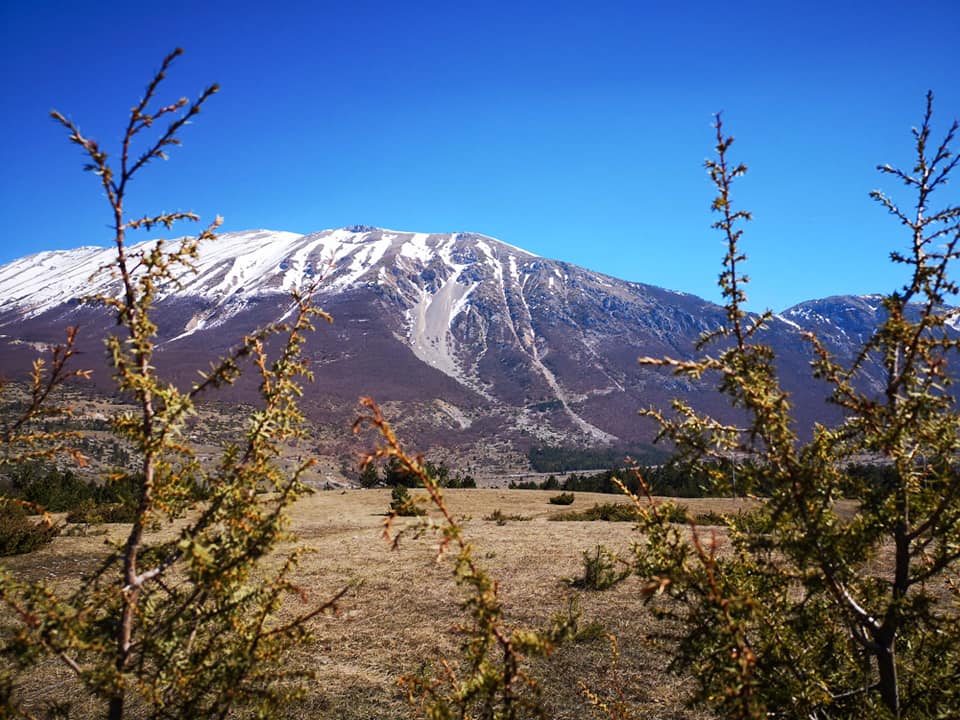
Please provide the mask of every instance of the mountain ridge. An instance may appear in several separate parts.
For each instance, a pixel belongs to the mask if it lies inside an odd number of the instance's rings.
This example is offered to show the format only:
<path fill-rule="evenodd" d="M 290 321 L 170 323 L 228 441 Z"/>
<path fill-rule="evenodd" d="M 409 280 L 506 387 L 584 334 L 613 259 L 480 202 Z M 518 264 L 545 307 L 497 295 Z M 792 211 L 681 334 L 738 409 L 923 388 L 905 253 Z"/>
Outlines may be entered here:
<path fill-rule="evenodd" d="M 334 327 L 317 331 L 305 349 L 320 379 L 304 405 L 319 421 L 348 418 L 359 395 L 370 394 L 396 406 L 409 429 L 431 442 L 471 445 L 497 441 L 521 448 L 537 443 L 600 444 L 649 440 L 653 427 L 636 417 L 636 410 L 649 405 L 664 407 L 677 397 L 703 411 L 731 415 L 710 387 L 635 363 L 640 355 L 692 357 L 699 337 L 725 322 L 724 308 L 690 294 L 624 280 L 537 255 L 478 233 L 421 233 L 355 226 L 305 234 L 260 230 L 229 233 L 201 244 L 195 272 L 157 293 L 158 353 L 173 380 L 182 382 L 244 334 L 283 315 L 291 291 L 317 283 L 317 303 L 336 318 Z M 91 282 L 89 275 L 112 259 L 112 249 L 85 248 L 38 253 L 0 267 L 0 372 L 12 374 L 28 368 L 26 348 L 58 341 L 66 324 L 83 325 L 87 353 L 95 352 L 99 339 L 114 329 L 104 310 L 78 302 L 82 294 L 118 292 L 117 279 L 102 274 Z M 798 304 L 774 316 L 763 337 L 777 351 L 785 387 L 792 393 L 801 425 L 837 418 L 836 410 L 823 405 L 826 389 L 809 378 L 810 349 L 802 332 L 819 329 L 838 358 L 852 357 L 864 335 L 879 318 L 875 296 L 839 296 Z M 127 248 L 134 259 L 158 242 L 152 239 Z"/>
<path fill-rule="evenodd" d="M 216 245 L 229 245 L 231 241 L 238 238 L 251 240 L 266 239 L 273 241 L 280 239 L 300 240 L 327 237 L 340 240 L 344 235 L 365 236 L 369 242 L 371 235 L 376 233 L 396 237 L 473 237 L 488 241 L 531 258 L 543 259 L 561 265 L 573 265 L 565 261 L 546 258 L 520 247 L 481 233 L 458 231 L 454 232 L 430 233 L 390 229 L 364 225 L 354 225 L 337 228 L 330 228 L 306 234 L 263 228 L 219 233 L 215 240 L 204 243 L 203 248 L 207 251 Z M 21 273 L 28 261 L 42 265 L 45 269 L 59 271 L 64 268 L 42 261 L 74 256 L 81 253 L 96 257 L 98 262 L 85 264 L 82 280 L 75 277 L 77 287 L 82 287 L 97 268 L 108 265 L 114 257 L 115 248 L 108 246 L 83 245 L 70 249 L 44 250 L 17 258 L 0 266 L 0 310 L 10 304 L 8 280 L 10 269 Z M 127 247 L 130 252 L 141 252 L 154 246 L 158 239 L 149 239 Z M 830 298 L 812 298 L 779 311 L 774 315 L 781 319 L 790 311 L 815 301 L 825 300 Z M 858 298 L 883 297 L 878 294 L 842 294 L 829 297 L 838 298 Z M 590 272 L 632 284 L 665 288 L 646 282 L 622 280 L 606 273 Z M 706 302 L 711 302 L 691 293 L 670 289 L 671 293 L 693 297 Z M 37 290 L 45 287 L 55 296 L 54 286 L 36 285 L 30 289 Z M 168 246 L 185 239 L 177 238 L 163 240 Z M 201 254 L 201 263 L 210 254 L 205 252 Z M 362 241 L 347 244 L 363 245 Z M 338 260 L 339 256 L 335 255 L 331 259 Z M 189 283 L 188 288 L 196 284 Z"/>

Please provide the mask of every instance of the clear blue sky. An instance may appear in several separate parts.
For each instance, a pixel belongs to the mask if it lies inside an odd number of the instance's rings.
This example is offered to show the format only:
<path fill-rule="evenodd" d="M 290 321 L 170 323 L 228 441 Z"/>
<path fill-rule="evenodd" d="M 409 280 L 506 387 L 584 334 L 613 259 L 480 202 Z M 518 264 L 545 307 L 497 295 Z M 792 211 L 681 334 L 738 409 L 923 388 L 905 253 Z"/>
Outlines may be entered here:
<path fill-rule="evenodd" d="M 937 128 L 960 115 L 960 1 L 652 2 L 278 2 L 71 2 L 6 0 L 0 8 L 1 137 L 0 264 L 34 251 L 108 242 L 108 209 L 94 177 L 80 171 L 81 155 L 47 114 L 55 107 L 112 150 L 130 109 L 166 51 L 185 48 L 162 92 L 165 99 L 195 94 L 214 80 L 223 86 L 166 163 L 151 168 L 133 189 L 132 212 L 191 209 L 208 218 L 221 213 L 227 230 L 262 228 L 306 232 L 355 223 L 430 232 L 466 230 L 488 234 L 540 254 L 622 277 L 718 299 L 716 280 L 723 249 L 719 235 L 709 229 L 712 191 L 702 166 L 712 147 L 711 114 L 722 109 L 728 129 L 736 136 L 735 157 L 751 167 L 735 198 L 756 215 L 744 239 L 750 262 L 750 306 L 780 309 L 813 296 L 890 290 L 898 280 L 885 258 L 906 236 L 866 195 L 875 186 L 899 190 L 873 170 L 876 163 L 911 163 L 909 128 L 920 120 L 925 90 L 937 93 Z M 960 178 L 948 189 L 956 204 Z"/>

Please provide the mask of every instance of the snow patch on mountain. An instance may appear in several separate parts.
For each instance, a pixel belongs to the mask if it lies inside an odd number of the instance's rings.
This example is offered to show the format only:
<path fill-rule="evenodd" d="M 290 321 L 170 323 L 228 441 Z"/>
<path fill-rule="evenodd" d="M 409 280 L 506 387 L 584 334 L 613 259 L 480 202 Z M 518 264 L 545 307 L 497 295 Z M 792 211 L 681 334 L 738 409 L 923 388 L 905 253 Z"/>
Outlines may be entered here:
<path fill-rule="evenodd" d="M 432 252 L 427 244 L 428 235 L 425 233 L 415 233 L 411 238 L 402 245 L 399 250 L 399 255 L 418 261 L 423 264 L 428 263 L 432 256 Z"/>
<path fill-rule="evenodd" d="M 46 251 L 14 261 L 0 268 L 0 310 L 18 309 L 24 318 L 39 315 L 49 307 L 103 292 L 114 281 L 106 271 L 98 272 L 99 269 L 109 264 L 114 256 L 114 252 L 105 248 L 86 247 L 71 251 Z"/>
<path fill-rule="evenodd" d="M 803 331 L 800 325 L 782 314 L 775 314 L 774 318 L 791 326 L 799 331 Z"/>
<path fill-rule="evenodd" d="M 380 261 L 393 242 L 389 239 L 370 241 L 357 248 L 345 244 L 338 247 L 334 262 L 338 269 L 343 269 L 342 273 L 335 274 L 324 286 L 323 291 L 328 292 L 334 291 L 354 285 L 358 280 Z"/>
<path fill-rule="evenodd" d="M 516 258 L 513 254 L 508 257 L 508 262 L 510 270 L 510 276 L 516 283 L 520 284 L 520 278 L 517 266 Z"/>

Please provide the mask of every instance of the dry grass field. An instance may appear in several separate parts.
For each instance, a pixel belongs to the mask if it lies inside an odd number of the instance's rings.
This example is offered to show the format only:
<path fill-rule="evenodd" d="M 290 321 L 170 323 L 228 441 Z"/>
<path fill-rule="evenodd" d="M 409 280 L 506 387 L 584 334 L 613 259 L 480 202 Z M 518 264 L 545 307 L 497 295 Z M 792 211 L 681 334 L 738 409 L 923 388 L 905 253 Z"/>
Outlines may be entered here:
<path fill-rule="evenodd" d="M 437 558 L 437 537 L 404 537 L 395 551 L 381 535 L 390 490 L 321 491 L 300 500 L 293 510 L 293 528 L 301 543 L 313 549 L 299 569 L 297 578 L 312 603 L 319 603 L 347 584 L 352 588 L 334 615 L 318 618 L 313 625 L 314 639 L 289 661 L 316 671 L 316 679 L 303 703 L 291 710 L 291 717 L 362 719 L 415 717 L 395 682 L 400 674 L 417 672 L 443 653 L 456 659 L 461 595 L 452 578 L 452 557 Z M 684 707 L 685 683 L 666 671 L 666 655 L 652 635 L 657 625 L 642 603 L 633 577 L 604 592 L 573 589 L 566 580 L 583 575 L 582 552 L 601 544 L 618 553 L 626 553 L 635 532 L 628 522 L 550 522 L 551 514 L 619 500 L 616 496 L 578 493 L 572 507 L 549 505 L 550 491 L 477 489 L 446 491 L 452 512 L 465 518 L 462 525 L 484 567 L 498 580 L 507 618 L 516 625 L 541 626 L 573 604 L 579 610 L 579 637 L 561 645 L 551 658 L 536 665 L 549 718 L 590 717 L 579 689 L 580 681 L 613 700 L 620 693 L 635 706 L 638 718 L 701 718 L 707 715 Z M 86 534 L 64 534 L 36 553 L 5 559 L 6 564 L 27 576 L 69 583 L 95 564 L 104 551 L 106 538 L 123 536 L 125 525 L 86 528 Z M 24 692 L 38 707 L 76 695 L 68 671 L 52 664 Z M 682 500 L 692 513 L 734 511 L 738 501 L 723 499 Z M 600 628 L 620 638 L 620 664 L 612 673 L 610 644 Z M 483 518 L 498 509 L 506 515 L 529 518 L 500 524 Z M 399 518 L 395 529 L 414 524 L 415 519 Z"/>

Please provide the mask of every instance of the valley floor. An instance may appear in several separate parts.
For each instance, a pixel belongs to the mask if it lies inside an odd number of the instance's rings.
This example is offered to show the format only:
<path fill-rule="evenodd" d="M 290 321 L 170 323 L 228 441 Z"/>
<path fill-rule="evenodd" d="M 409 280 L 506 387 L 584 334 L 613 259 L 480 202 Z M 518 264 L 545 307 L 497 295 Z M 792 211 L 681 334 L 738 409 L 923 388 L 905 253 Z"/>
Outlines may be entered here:
<path fill-rule="evenodd" d="M 351 587 L 335 614 L 314 620 L 314 639 L 298 650 L 290 661 L 316 672 L 317 680 L 291 717 L 356 719 L 415 717 L 397 686 L 398 676 L 424 669 L 443 654 L 455 660 L 458 652 L 461 593 L 452 580 L 452 557 L 437 558 L 437 536 L 403 537 L 396 550 L 381 536 L 390 490 L 319 491 L 296 503 L 292 527 L 301 543 L 316 550 L 305 557 L 296 578 L 307 594 L 307 603 L 320 603 L 347 584 Z M 655 620 L 643 606 L 634 577 L 602 592 L 576 590 L 566 580 L 583 576 L 583 552 L 601 546 L 625 555 L 636 532 L 629 522 L 551 522 L 547 518 L 568 509 L 586 509 L 594 504 L 620 500 L 616 496 L 578 493 L 572 507 L 550 505 L 546 491 L 478 489 L 446 491 L 452 512 L 465 517 L 464 530 L 482 564 L 498 582 L 508 620 L 518 626 L 546 625 L 554 615 L 577 608 L 580 636 L 560 646 L 552 657 L 535 665 L 533 673 L 541 678 L 548 717 L 559 719 L 590 717 L 579 683 L 612 700 L 622 695 L 643 718 L 704 718 L 708 716 L 684 706 L 685 682 L 665 671 L 666 656 L 650 636 L 656 632 Z M 94 564 L 104 550 L 104 535 L 120 538 L 126 526 L 89 527 L 86 535 L 63 535 L 33 554 L 5 559 L 8 567 L 27 576 L 69 582 Z M 44 669 L 43 681 L 22 688 L 35 707 L 76 694 L 69 672 L 57 664 Z M 738 501 L 726 499 L 681 500 L 692 513 L 733 511 Z M 483 518 L 496 511 L 526 518 L 500 524 Z M 622 656 L 614 668 L 607 632 L 617 636 Z M 414 523 L 414 519 L 399 518 L 395 530 Z"/>

